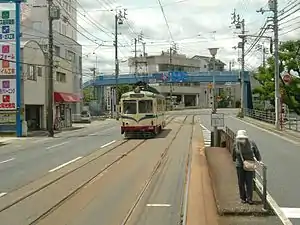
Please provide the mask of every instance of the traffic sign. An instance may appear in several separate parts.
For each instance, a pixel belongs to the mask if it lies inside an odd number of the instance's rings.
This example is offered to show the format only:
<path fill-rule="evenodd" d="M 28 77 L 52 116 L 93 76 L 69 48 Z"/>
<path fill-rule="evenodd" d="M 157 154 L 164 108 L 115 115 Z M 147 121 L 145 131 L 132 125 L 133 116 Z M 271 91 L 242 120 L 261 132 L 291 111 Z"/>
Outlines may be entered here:
<path fill-rule="evenodd" d="M 287 84 L 289 84 L 290 83 L 292 78 L 290 74 L 286 73 L 283 77 L 283 81 Z"/>
<path fill-rule="evenodd" d="M 213 88 L 213 84 L 211 83 L 209 83 L 208 86 L 209 89 L 212 89 Z"/>
<path fill-rule="evenodd" d="M 214 127 L 224 127 L 224 113 L 218 113 L 214 114 L 211 114 L 211 126 Z"/>

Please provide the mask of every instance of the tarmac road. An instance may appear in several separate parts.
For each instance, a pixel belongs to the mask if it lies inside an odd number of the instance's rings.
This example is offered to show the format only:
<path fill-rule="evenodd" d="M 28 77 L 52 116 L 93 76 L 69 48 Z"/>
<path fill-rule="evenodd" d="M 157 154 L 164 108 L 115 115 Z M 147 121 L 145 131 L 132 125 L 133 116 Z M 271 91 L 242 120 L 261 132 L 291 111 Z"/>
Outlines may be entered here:
<path fill-rule="evenodd" d="M 22 140 L 16 141 L 6 146 L 0 147 L 0 197 L 4 196 L 7 193 L 19 188 L 24 185 L 54 170 L 60 166 L 80 158 L 94 151 L 99 149 L 104 145 L 112 142 L 112 141 L 121 139 L 120 130 L 117 122 L 112 121 L 104 123 L 100 123 L 90 127 L 68 132 L 68 131 L 59 134 L 57 138 L 50 138 L 46 137 L 32 138 L 26 141 Z M 22 144 L 19 148 L 15 146 Z"/>

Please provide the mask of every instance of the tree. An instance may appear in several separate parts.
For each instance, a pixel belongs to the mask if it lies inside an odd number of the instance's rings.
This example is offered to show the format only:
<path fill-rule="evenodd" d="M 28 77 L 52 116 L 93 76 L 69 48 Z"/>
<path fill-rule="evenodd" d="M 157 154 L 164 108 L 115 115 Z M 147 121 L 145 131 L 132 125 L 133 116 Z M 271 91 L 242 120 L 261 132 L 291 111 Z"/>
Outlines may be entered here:
<path fill-rule="evenodd" d="M 121 95 L 125 93 L 133 90 L 133 89 L 132 85 L 125 85 L 121 84 L 123 85 L 118 85 L 117 92 L 117 101 L 118 103 L 121 97 Z"/>
<path fill-rule="evenodd" d="M 92 93 L 91 95 L 92 91 L 91 87 L 86 87 L 88 88 L 84 88 L 83 91 L 83 102 L 85 103 L 89 103 L 92 99 Z"/>
<path fill-rule="evenodd" d="M 260 100 L 263 101 L 268 100 L 273 106 L 275 103 L 274 98 L 275 100 L 274 73 L 274 59 L 275 58 L 271 57 L 267 59 L 266 67 L 259 66 L 258 71 L 253 77 L 260 83 L 260 86 L 254 89 L 253 92 L 255 94 L 259 94 Z M 280 44 L 279 49 L 280 72 L 285 71 L 289 72 L 292 70 L 297 71 L 299 75 L 300 60 L 299 55 L 300 51 L 300 40 L 296 41 L 287 41 Z M 284 92 L 284 97 L 283 102 L 289 106 L 289 108 L 294 109 L 298 113 L 300 113 L 300 78 L 293 77 L 291 82 L 289 85 L 285 85 L 281 79 L 280 87 Z"/>

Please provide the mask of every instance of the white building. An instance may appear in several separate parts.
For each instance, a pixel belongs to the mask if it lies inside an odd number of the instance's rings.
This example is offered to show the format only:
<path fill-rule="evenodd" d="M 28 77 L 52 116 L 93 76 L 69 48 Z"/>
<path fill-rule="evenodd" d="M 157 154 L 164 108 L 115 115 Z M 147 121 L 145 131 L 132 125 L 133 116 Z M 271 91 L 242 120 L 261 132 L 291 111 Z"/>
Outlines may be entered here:
<path fill-rule="evenodd" d="M 53 22 L 54 36 L 54 55 L 58 58 L 64 59 L 70 62 L 70 68 L 67 66 L 72 72 L 72 88 L 64 92 L 68 92 L 82 96 L 82 46 L 77 41 L 77 25 L 76 0 L 55 0 L 53 3 L 61 8 L 61 19 L 57 20 Z M 36 40 L 42 47 L 45 53 L 48 51 L 48 11 L 47 0 L 32 0 L 28 2 L 28 6 L 23 9 L 25 13 L 22 20 L 22 40 Z M 72 106 L 72 114 L 79 114 L 83 103 L 79 102 Z M 58 67 L 63 70 L 64 68 L 61 63 Z"/>
<path fill-rule="evenodd" d="M 21 59 L 23 63 L 22 66 L 22 99 L 23 117 L 26 122 L 29 129 L 33 130 L 46 128 L 48 89 L 48 76 L 46 63 L 47 61 L 47 56 L 42 49 L 38 42 L 32 40 L 22 43 Z M 73 93 L 73 89 L 74 77 L 72 71 L 72 61 L 55 56 L 56 65 L 54 72 L 54 101 L 55 103 L 53 111 L 54 121 L 59 117 L 65 118 L 63 122 L 64 127 L 70 127 L 71 125 L 72 111 L 73 105 L 80 101 L 80 96 Z"/>

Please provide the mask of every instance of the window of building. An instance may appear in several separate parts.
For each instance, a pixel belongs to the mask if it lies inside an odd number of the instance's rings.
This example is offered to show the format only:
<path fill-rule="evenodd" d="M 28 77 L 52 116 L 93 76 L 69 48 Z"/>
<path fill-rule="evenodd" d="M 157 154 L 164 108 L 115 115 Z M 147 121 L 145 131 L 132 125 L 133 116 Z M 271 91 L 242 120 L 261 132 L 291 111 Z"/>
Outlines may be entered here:
<path fill-rule="evenodd" d="M 27 78 L 28 80 L 32 80 L 36 81 L 37 79 L 36 73 L 36 69 L 35 65 L 27 65 Z"/>
<path fill-rule="evenodd" d="M 62 27 L 62 34 L 65 35 L 66 35 L 67 29 L 66 31 L 67 27 L 66 29 L 66 24 L 65 23 L 61 23 Z"/>
<path fill-rule="evenodd" d="M 123 101 L 123 113 L 128 114 L 136 114 L 137 112 L 137 104 L 136 100 L 127 100 Z"/>
<path fill-rule="evenodd" d="M 61 72 L 56 72 L 56 81 L 58 82 L 65 83 L 66 81 L 66 74 Z"/>
<path fill-rule="evenodd" d="M 42 77 L 42 67 L 37 67 L 37 76 Z"/>
<path fill-rule="evenodd" d="M 59 56 L 60 58 L 60 47 L 55 45 L 54 46 L 54 54 L 55 56 Z"/>
<path fill-rule="evenodd" d="M 67 57 L 66 58 L 72 62 L 75 62 L 75 53 L 71 51 L 67 50 Z"/>
<path fill-rule="evenodd" d="M 139 111 L 139 113 L 152 113 L 153 111 L 153 101 L 151 100 L 140 100 L 138 105 Z"/>

